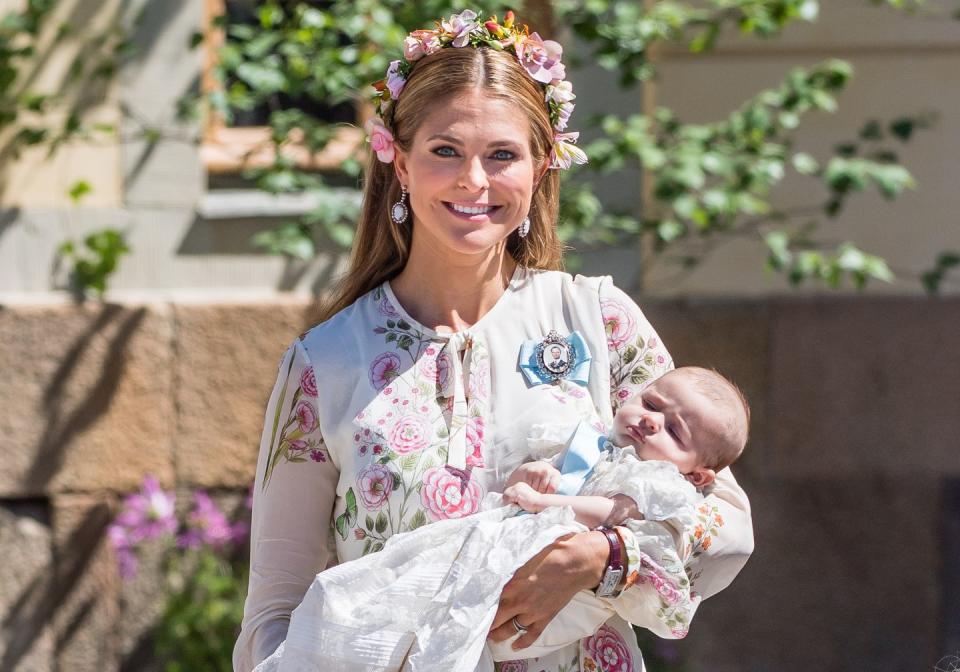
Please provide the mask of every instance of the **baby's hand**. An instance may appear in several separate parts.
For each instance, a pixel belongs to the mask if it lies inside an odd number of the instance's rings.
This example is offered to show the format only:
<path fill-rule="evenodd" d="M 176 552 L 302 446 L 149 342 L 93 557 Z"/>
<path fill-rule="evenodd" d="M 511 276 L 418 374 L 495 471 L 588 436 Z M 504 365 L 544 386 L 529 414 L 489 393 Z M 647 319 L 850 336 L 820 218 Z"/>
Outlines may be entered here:
<path fill-rule="evenodd" d="M 561 473 L 546 461 L 536 461 L 523 464 L 515 470 L 508 480 L 507 485 L 511 486 L 518 483 L 525 483 L 539 493 L 550 494 L 556 493 L 560 482 Z"/>
<path fill-rule="evenodd" d="M 511 504 L 516 504 L 526 511 L 536 513 L 546 508 L 541 502 L 541 493 L 537 492 L 527 482 L 519 482 L 508 487 L 502 495 L 504 503 Z"/>

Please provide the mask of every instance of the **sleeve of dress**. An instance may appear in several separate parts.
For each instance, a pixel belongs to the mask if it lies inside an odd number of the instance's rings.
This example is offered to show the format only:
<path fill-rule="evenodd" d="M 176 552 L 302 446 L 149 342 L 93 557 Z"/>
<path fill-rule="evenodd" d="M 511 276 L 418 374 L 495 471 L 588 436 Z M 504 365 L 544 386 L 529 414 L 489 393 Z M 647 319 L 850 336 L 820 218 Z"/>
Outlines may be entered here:
<path fill-rule="evenodd" d="M 688 581 L 691 600 L 709 597 L 728 585 L 744 566 L 753 549 L 753 531 L 748 499 L 728 468 L 718 473 L 715 484 L 699 506 L 693 528 L 684 533 L 685 543 L 675 548 Z M 673 368 L 673 360 L 635 302 L 608 281 L 600 286 L 601 312 L 606 330 L 611 376 L 611 404 L 614 411 L 651 381 Z M 669 600 L 641 588 L 666 578 L 653 579 L 659 570 L 646 572 L 651 581 L 639 582 L 640 572 L 651 569 L 644 567 L 645 548 L 640 539 L 646 532 L 657 533 L 651 521 L 632 521 L 620 529 L 628 556 L 628 578 L 637 570 L 637 576 L 613 602 L 618 612 L 629 622 L 642 615 L 649 615 L 651 607 L 664 608 L 665 625 L 669 624 Z M 679 575 L 674 572 L 678 586 L 682 583 Z"/>
<path fill-rule="evenodd" d="M 270 655 L 285 638 L 292 610 L 299 604 L 315 575 L 325 568 L 329 554 L 327 542 L 338 477 L 338 471 L 324 442 L 318 420 L 316 378 L 307 353 L 298 339 L 285 352 L 266 411 L 254 487 L 250 545 L 250 573 L 241 631 L 233 651 L 234 672 L 248 672 Z"/>

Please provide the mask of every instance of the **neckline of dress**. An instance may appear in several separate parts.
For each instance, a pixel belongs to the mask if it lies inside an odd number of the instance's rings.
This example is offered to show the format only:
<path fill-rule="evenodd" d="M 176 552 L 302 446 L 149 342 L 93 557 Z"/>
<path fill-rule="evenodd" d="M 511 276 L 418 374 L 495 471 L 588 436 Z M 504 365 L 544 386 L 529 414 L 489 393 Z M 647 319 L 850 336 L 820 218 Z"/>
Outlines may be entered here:
<path fill-rule="evenodd" d="M 445 331 L 441 332 L 424 325 L 410 315 L 397 298 L 392 288 L 390 281 L 386 280 L 381 286 L 392 306 L 403 319 L 424 333 L 433 337 L 444 339 L 452 338 L 476 331 L 497 312 L 501 310 L 501 306 L 507 302 L 521 284 L 527 270 L 518 263 L 503 293 L 489 310 L 485 313 L 473 324 L 466 328 L 455 331 Z"/>

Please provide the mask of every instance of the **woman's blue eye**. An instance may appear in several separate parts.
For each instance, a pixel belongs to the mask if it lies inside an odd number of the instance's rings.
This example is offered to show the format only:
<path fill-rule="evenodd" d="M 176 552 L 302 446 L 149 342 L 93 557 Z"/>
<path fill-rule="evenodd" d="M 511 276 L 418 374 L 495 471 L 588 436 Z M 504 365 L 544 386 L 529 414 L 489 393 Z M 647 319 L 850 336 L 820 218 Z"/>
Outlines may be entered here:
<path fill-rule="evenodd" d="M 508 150 L 503 149 L 497 150 L 494 154 L 494 158 L 497 160 L 512 160 L 515 156 L 513 152 Z"/>
<path fill-rule="evenodd" d="M 434 152 L 436 154 L 443 157 L 451 157 L 457 155 L 454 149 L 448 146 L 443 146 L 435 149 Z"/>

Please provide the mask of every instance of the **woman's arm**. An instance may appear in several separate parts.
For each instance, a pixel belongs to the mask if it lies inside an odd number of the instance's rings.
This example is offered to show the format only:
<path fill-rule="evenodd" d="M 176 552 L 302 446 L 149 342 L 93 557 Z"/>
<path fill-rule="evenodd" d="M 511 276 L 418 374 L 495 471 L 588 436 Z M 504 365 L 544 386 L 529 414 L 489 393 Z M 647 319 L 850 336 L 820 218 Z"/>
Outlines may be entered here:
<path fill-rule="evenodd" d="M 251 534 L 249 591 L 245 603 L 242 629 L 234 649 L 233 662 L 235 672 L 247 672 L 270 655 L 285 638 L 291 612 L 300 602 L 316 574 L 325 568 L 328 558 L 328 534 L 339 474 L 325 445 L 318 422 L 316 381 L 308 355 L 299 339 L 289 347 L 281 362 L 277 380 L 267 406 L 254 486 Z"/>

